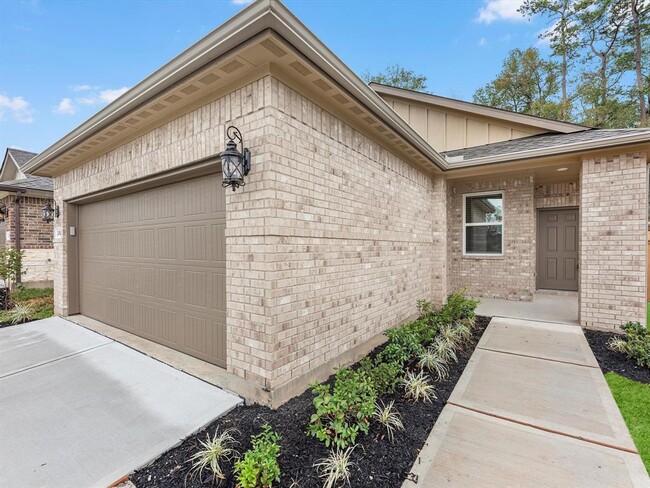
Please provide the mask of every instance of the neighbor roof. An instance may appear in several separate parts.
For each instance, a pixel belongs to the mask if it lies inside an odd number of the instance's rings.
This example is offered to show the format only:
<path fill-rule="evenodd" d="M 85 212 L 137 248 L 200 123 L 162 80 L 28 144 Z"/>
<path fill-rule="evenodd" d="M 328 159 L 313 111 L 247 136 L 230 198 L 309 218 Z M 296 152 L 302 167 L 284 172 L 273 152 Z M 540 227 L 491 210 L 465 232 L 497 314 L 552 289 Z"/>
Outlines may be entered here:
<path fill-rule="evenodd" d="M 37 153 L 22 150 L 13 148 L 8 148 L 7 152 L 12 158 L 19 168 L 20 168 L 27 163 L 37 155 Z"/>
<path fill-rule="evenodd" d="M 45 177 L 26 175 L 25 178 L 0 182 L 0 191 L 9 191 L 13 190 L 17 191 L 22 190 L 28 190 L 53 191 L 53 181 L 50 177 Z"/>
<path fill-rule="evenodd" d="M 457 99 L 449 98 L 381 84 L 373 82 L 369 84 L 377 93 L 387 95 L 403 98 L 427 104 L 471 113 L 538 128 L 554 132 L 567 133 L 583 131 L 589 127 L 567 122 L 550 119 L 477 104 Z"/>
<path fill-rule="evenodd" d="M 441 153 L 451 165 L 455 166 L 463 162 L 476 162 L 482 160 L 498 158 L 502 160 L 513 157 L 522 158 L 528 153 L 533 157 L 537 155 L 531 153 L 547 153 L 551 148 L 556 152 L 569 152 L 582 149 L 586 146 L 593 148 L 614 145 L 621 143 L 646 142 L 650 141 L 650 129 L 592 129 L 566 134 L 542 134 L 506 141 L 448 151 Z"/>

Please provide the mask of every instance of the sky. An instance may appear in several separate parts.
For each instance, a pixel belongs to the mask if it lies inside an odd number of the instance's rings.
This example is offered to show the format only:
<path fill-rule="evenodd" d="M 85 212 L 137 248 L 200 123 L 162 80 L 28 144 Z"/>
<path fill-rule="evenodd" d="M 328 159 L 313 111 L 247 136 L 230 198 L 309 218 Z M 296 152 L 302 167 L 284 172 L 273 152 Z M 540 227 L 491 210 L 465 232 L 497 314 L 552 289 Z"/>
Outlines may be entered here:
<path fill-rule="evenodd" d="M 92 1 L 0 0 L 0 152 L 9 146 L 40 153 L 120 95 L 241 10 L 249 4 L 246 0 L 194 1 Z M 537 36 L 547 27 L 543 19 L 525 19 L 516 11 L 522 0 L 431 0 L 427 1 L 285 0 L 287 7 L 357 74 L 380 72 L 389 65 L 398 64 L 427 76 L 428 90 L 438 95 L 469 100 L 477 88 L 492 80 L 500 70 L 502 61 L 511 49 L 538 46 L 545 54 L 548 48 Z"/>

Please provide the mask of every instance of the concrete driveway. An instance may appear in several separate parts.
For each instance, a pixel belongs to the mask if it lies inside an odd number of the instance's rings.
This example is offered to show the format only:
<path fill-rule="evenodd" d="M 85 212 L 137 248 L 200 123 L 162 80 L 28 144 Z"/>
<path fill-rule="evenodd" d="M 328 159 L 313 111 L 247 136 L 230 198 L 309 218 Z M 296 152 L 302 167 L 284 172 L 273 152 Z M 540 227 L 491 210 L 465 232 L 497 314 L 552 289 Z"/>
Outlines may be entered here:
<path fill-rule="evenodd" d="M 106 487 L 176 444 L 182 439 L 241 403 L 240 398 L 164 364 L 112 340 L 58 317 L 0 330 L 0 487 Z"/>

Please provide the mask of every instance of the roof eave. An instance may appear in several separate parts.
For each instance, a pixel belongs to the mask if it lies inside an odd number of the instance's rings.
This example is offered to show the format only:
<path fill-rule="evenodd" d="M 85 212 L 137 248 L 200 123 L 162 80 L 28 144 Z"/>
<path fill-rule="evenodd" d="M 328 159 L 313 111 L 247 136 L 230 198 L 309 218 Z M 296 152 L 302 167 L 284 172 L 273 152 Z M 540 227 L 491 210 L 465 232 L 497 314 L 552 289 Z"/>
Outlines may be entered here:
<path fill-rule="evenodd" d="M 541 129 L 563 133 L 569 133 L 587 130 L 592 128 L 589 127 L 562 121 L 554 120 L 527 114 L 523 114 L 502 109 L 490 107 L 462 100 L 450 98 L 432 94 L 418 92 L 411 90 L 379 84 L 371 81 L 370 86 L 375 92 L 416 101 L 427 104 L 437 104 L 451 109 L 469 111 L 486 117 L 490 117 L 527 126 L 537 127 Z M 459 105 L 464 108 L 454 106 Z"/>
<path fill-rule="evenodd" d="M 500 155 L 496 155 L 459 162 L 449 164 L 449 171 L 457 169 L 523 160 L 563 154 L 567 154 L 584 151 L 589 151 L 635 144 L 650 143 L 650 133 L 646 132 L 641 134 L 634 134 L 628 135 L 581 142 L 531 150 L 521 151 Z"/>
<path fill-rule="evenodd" d="M 448 168 L 448 163 L 405 122 L 392 109 L 376 92 L 369 87 L 320 41 L 278 0 L 258 0 L 149 76 L 144 80 L 30 161 L 23 167 L 24 173 L 33 173 L 58 156 L 109 125 L 202 67 L 267 29 L 272 29 L 283 37 L 372 111 L 388 126 L 404 138 L 443 171 Z"/>

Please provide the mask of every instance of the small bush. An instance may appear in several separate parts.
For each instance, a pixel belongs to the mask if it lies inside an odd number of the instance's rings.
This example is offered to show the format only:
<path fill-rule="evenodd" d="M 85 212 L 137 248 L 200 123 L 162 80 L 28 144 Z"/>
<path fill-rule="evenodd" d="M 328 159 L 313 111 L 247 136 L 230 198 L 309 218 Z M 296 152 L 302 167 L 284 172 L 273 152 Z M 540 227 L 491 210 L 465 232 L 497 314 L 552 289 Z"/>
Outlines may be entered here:
<path fill-rule="evenodd" d="M 376 396 L 380 396 L 394 393 L 403 377 L 403 369 L 400 364 L 392 362 L 388 362 L 372 361 L 368 356 L 360 362 L 359 371 L 364 373 L 373 388 L 375 392 Z"/>
<path fill-rule="evenodd" d="M 403 381 L 403 385 L 405 390 L 405 397 L 408 399 L 416 402 L 422 400 L 426 402 L 431 402 L 432 399 L 436 398 L 434 386 L 430 384 L 428 379 L 423 371 L 418 372 L 420 373 L 409 372 L 408 371 Z"/>
<path fill-rule="evenodd" d="M 635 360 L 639 366 L 650 368 L 650 330 L 643 326 L 638 322 L 628 322 L 621 327 L 626 333 L 625 337 L 610 339 L 609 346 L 612 350 L 623 353 L 628 357 Z"/>
<path fill-rule="evenodd" d="M 429 348 L 420 355 L 418 365 L 421 369 L 429 371 L 431 373 L 435 374 L 437 382 L 446 379 L 449 375 L 449 369 L 446 362 L 433 350 Z"/>
<path fill-rule="evenodd" d="M 388 344 L 386 345 L 379 358 L 380 361 L 390 362 L 400 364 L 402 367 L 414 360 L 422 353 L 425 345 L 431 342 L 438 332 L 438 327 L 432 326 L 429 321 L 422 319 L 418 319 L 400 327 L 388 330 L 385 334 L 388 338 Z"/>
<path fill-rule="evenodd" d="M 350 469 L 353 464 L 350 460 L 354 447 L 350 447 L 344 450 L 338 448 L 330 452 L 330 454 L 327 458 L 321 459 L 314 464 L 321 478 L 325 479 L 324 488 L 333 488 L 336 486 L 346 485 L 350 486 Z"/>
<path fill-rule="evenodd" d="M 19 286 L 12 292 L 11 297 L 14 302 L 22 302 L 30 300 L 38 299 L 42 298 L 53 297 L 53 288 L 30 288 L 23 286 Z"/>
<path fill-rule="evenodd" d="M 212 437 L 208 434 L 206 441 L 200 441 L 201 449 L 190 457 L 190 461 L 192 465 L 190 472 L 191 477 L 197 475 L 202 482 L 205 470 L 210 472 L 212 481 L 220 481 L 225 478 L 222 463 L 230 461 L 239 456 L 238 451 L 233 447 L 236 443 L 231 430 L 225 430 L 219 434 L 217 429 Z"/>
<path fill-rule="evenodd" d="M 341 449 L 355 444 L 359 432 L 368 433 L 369 421 L 373 414 L 376 396 L 375 390 L 368 377 L 363 371 L 355 371 L 346 367 L 337 372 L 333 389 L 328 385 L 315 385 L 311 391 L 316 395 L 312 402 L 316 411 L 311 417 L 307 433 L 324 442 L 328 448 L 333 443 Z"/>
<path fill-rule="evenodd" d="M 29 321 L 33 319 L 35 313 L 34 308 L 29 305 L 23 304 L 17 304 L 13 309 L 8 312 L 7 319 L 14 325 L 20 324 Z"/>
<path fill-rule="evenodd" d="M 263 425 L 261 433 L 252 437 L 252 448 L 245 453 L 243 458 L 235 463 L 235 472 L 239 488 L 266 488 L 271 487 L 273 483 L 279 481 L 280 477 L 280 468 L 277 459 L 280 453 L 279 434 L 273 431 L 269 424 Z"/>
<path fill-rule="evenodd" d="M 464 295 L 464 291 L 457 291 L 449 295 L 445 304 L 440 311 L 441 318 L 444 324 L 452 324 L 459 320 L 474 319 L 475 315 L 475 310 L 480 301 L 468 298 Z"/>
<path fill-rule="evenodd" d="M 445 363 L 448 363 L 452 361 L 457 362 L 456 347 L 454 343 L 449 341 L 443 337 L 439 337 L 432 343 L 431 349 L 436 356 Z"/>
<path fill-rule="evenodd" d="M 379 402 L 376 404 L 374 417 L 385 427 L 390 442 L 393 442 L 395 431 L 400 431 L 405 430 L 398 411 L 394 407 L 394 400 L 386 404 Z"/>

